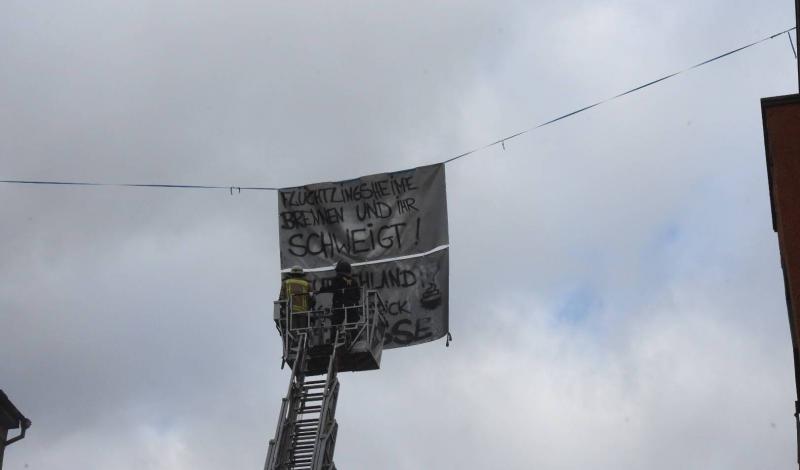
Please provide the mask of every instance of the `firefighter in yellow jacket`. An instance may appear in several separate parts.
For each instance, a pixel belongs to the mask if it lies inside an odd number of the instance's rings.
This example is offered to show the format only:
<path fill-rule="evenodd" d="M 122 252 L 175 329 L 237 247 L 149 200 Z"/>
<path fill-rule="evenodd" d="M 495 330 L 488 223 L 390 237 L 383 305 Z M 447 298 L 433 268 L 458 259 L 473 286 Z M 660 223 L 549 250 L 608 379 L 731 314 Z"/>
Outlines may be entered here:
<path fill-rule="evenodd" d="M 302 268 L 298 266 L 293 266 L 288 275 L 282 282 L 279 296 L 279 300 L 284 301 L 288 300 L 289 309 L 287 310 L 292 314 L 311 311 L 311 286 L 309 282 L 305 277 L 305 274 Z M 307 315 L 302 315 L 302 319 L 300 316 L 293 317 L 292 322 L 294 327 L 305 327 L 308 323 Z"/>

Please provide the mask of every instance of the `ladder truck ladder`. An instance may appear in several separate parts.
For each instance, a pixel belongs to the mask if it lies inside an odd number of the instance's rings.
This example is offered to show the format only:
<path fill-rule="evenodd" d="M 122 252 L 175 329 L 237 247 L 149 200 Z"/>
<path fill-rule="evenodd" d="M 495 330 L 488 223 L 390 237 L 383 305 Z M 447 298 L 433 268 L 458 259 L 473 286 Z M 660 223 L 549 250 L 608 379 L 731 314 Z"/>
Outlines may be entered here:
<path fill-rule="evenodd" d="M 294 362 L 287 395 L 283 398 L 275 436 L 270 442 L 264 469 L 269 470 L 336 470 L 333 457 L 338 426 L 335 420 L 335 413 L 339 389 L 337 374 L 337 354 L 344 341 L 344 332 L 337 328 L 335 340 L 323 354 L 330 354 L 327 372 L 324 379 L 306 380 L 305 365 L 314 350 L 309 348 L 307 334 L 301 334 L 297 344 L 297 355 Z"/>

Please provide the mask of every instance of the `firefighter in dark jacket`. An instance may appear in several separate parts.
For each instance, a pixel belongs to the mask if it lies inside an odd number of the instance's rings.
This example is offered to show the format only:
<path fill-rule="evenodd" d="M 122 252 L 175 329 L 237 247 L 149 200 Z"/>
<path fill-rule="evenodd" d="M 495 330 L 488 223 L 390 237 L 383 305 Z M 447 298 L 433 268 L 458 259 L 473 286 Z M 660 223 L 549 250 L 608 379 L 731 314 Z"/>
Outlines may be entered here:
<path fill-rule="evenodd" d="M 352 270 L 351 265 L 347 262 L 342 260 L 337 263 L 336 268 L 336 276 L 331 279 L 327 286 L 319 290 L 318 293 L 333 293 L 332 302 L 333 312 L 331 320 L 333 325 L 338 325 L 342 324 L 346 317 L 348 323 L 353 323 L 358 321 L 360 317 L 360 309 L 356 307 L 361 303 L 361 290 L 357 280 L 352 277 Z"/>

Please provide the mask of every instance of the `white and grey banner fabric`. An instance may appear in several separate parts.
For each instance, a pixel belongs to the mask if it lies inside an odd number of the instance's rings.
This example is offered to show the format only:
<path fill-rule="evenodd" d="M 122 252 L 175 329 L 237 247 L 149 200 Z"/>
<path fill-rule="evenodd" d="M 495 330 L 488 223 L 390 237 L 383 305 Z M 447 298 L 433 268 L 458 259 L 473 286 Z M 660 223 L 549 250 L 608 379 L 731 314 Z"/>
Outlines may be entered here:
<path fill-rule="evenodd" d="M 448 243 L 447 209 L 444 165 L 437 164 L 398 172 L 372 175 L 346 181 L 322 183 L 278 190 L 280 258 L 283 269 L 296 265 L 306 268 L 330 267 L 340 260 L 356 263 L 424 253 Z"/>
<path fill-rule="evenodd" d="M 435 340 L 448 334 L 449 249 L 445 248 L 424 256 L 363 265 L 353 267 L 353 275 L 363 287 L 377 290 L 386 305 L 388 326 L 384 345 L 386 349 L 413 345 Z M 331 271 L 311 272 L 306 275 L 315 291 L 320 289 L 335 274 Z"/>
<path fill-rule="evenodd" d="M 393 348 L 428 342 L 445 336 L 448 332 L 448 287 L 449 277 L 447 208 L 444 164 L 437 164 L 398 172 L 372 175 L 346 181 L 322 183 L 283 189 L 278 191 L 280 257 L 282 270 L 298 265 L 310 271 L 308 276 L 317 291 L 334 274 L 333 266 L 341 260 L 350 262 L 361 287 L 378 290 L 388 307 L 389 324 L 384 348 Z"/>

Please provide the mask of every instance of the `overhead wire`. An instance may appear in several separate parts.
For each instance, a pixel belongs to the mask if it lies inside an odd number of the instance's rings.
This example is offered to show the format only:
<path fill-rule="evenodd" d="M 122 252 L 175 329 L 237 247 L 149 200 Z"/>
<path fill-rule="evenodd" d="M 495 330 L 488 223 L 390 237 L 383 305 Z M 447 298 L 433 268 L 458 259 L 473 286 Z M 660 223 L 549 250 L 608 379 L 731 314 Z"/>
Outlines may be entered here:
<path fill-rule="evenodd" d="M 494 141 L 472 149 L 437 163 L 447 164 L 500 144 L 505 149 L 506 142 L 536 130 L 636 92 L 716 61 L 785 34 L 789 35 L 790 43 L 791 37 L 790 32 L 798 28 L 792 27 L 708 59 L 678 71 L 669 74 L 604 99 L 551 119 L 531 127 L 498 139 Z M 232 195 L 234 190 L 238 192 L 250 190 L 259 191 L 278 191 L 280 187 L 202 185 L 160 184 L 130 183 L 117 183 L 70 181 L 23 180 L 17 179 L 13 180 L 0 180 L 0 183 L 11 184 L 56 185 L 91 186 L 102 186 L 154 188 L 189 189 L 227 189 Z M 792 51 L 797 55 L 792 42 Z"/>
<path fill-rule="evenodd" d="M 537 125 L 502 138 L 495 141 L 473 149 L 443 161 L 442 163 L 448 163 L 500 144 L 505 147 L 505 142 L 530 132 L 591 109 L 627 95 L 641 90 L 684 73 L 703 66 L 746 49 L 787 33 L 797 28 L 793 27 L 777 33 L 703 61 L 681 70 L 677 71 L 602 100 L 562 115 Z"/>
<path fill-rule="evenodd" d="M 191 185 L 169 184 L 152 184 L 130 183 L 114 183 L 92 182 L 62 181 L 21 180 L 0 180 L 0 183 L 21 184 L 48 185 L 65 185 L 88 186 L 105 186 L 128 187 L 163 188 L 194 189 L 223 189 L 228 190 L 232 193 L 236 189 L 239 193 L 243 190 L 254 190 L 275 191 L 280 188 L 274 187 L 221 186 L 209 185 Z"/>

